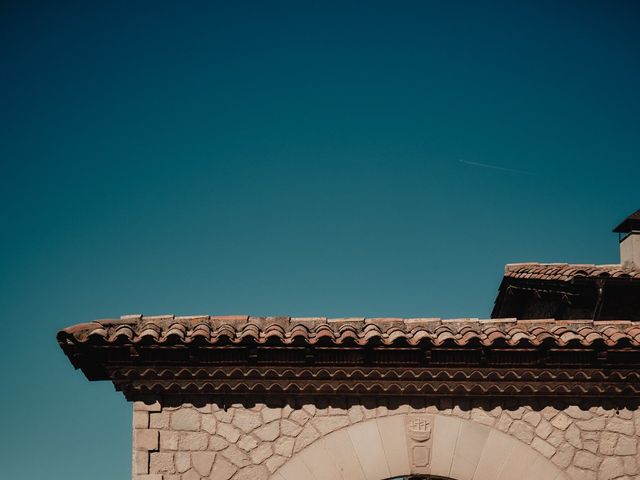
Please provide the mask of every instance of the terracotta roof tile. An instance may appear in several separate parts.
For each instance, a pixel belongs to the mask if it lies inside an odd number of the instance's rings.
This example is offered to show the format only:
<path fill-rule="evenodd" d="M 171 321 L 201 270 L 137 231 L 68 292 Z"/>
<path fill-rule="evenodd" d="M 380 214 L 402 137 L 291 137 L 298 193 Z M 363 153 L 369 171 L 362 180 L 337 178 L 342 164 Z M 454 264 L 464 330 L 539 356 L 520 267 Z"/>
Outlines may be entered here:
<path fill-rule="evenodd" d="M 570 344 L 588 346 L 598 342 L 610 347 L 622 342 L 635 346 L 640 346 L 640 325 L 630 321 L 600 321 L 584 320 L 558 321 L 551 319 L 526 320 L 504 319 L 481 320 L 475 319 L 461 319 L 443 320 L 430 318 L 418 319 L 372 319 L 356 318 L 344 319 L 234 316 L 222 317 L 127 316 L 117 320 L 102 320 L 71 326 L 59 332 L 58 339 L 61 344 L 132 343 L 162 344 L 169 342 L 188 344 L 199 339 L 210 344 L 238 344 L 248 340 L 260 344 L 276 340 L 285 345 L 301 341 L 311 345 L 321 342 L 338 345 L 347 344 L 365 345 L 374 342 L 380 345 L 390 345 L 396 342 L 405 342 L 409 345 L 427 344 L 441 346 L 449 342 L 461 346 L 476 342 L 488 347 L 498 342 L 512 346 L 527 344 L 534 346 L 550 343 L 562 347 Z"/>
<path fill-rule="evenodd" d="M 635 280 L 640 280 L 640 271 L 627 269 L 618 264 L 597 265 L 587 264 L 558 264 L 554 263 L 550 264 L 533 263 L 506 264 L 504 274 L 505 278 L 565 281 L 571 281 L 577 278 L 606 278 L 610 277 L 617 278 Z"/>

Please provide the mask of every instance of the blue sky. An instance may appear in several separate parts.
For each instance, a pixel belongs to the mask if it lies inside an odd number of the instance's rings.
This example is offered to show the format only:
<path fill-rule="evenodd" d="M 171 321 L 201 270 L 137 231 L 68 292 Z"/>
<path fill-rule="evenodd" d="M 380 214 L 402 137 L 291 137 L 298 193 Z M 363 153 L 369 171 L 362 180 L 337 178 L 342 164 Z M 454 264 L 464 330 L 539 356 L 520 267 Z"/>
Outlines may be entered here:
<path fill-rule="evenodd" d="M 0 219 L 0 305 L 3 316 L 3 433 L 0 444 L 6 478 L 125 479 L 130 473 L 130 406 L 108 383 L 89 383 L 72 368 L 55 343 L 55 331 L 70 324 L 129 313 L 488 317 L 505 263 L 523 261 L 615 263 L 619 250 L 611 227 L 640 206 L 640 34 L 638 2 L 57 2 L 4 1 L 0 6 Z"/>

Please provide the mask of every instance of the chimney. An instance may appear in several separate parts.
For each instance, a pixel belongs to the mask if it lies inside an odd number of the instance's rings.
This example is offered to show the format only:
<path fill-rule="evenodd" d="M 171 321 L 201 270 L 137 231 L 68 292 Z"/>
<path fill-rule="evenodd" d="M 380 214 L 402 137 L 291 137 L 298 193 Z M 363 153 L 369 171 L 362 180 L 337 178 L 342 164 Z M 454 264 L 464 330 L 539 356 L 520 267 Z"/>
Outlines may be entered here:
<path fill-rule="evenodd" d="M 626 268 L 640 271 L 640 209 L 629 216 L 618 225 L 613 231 L 619 234 L 620 242 L 620 262 L 624 268 Z"/>

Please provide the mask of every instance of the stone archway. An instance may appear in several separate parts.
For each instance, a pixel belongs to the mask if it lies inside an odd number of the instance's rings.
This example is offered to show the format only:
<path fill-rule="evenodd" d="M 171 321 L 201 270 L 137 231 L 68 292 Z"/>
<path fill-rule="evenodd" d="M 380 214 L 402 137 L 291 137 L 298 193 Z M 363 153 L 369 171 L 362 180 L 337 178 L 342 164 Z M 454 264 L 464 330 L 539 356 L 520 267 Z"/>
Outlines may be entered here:
<path fill-rule="evenodd" d="M 414 475 L 437 479 L 472 480 L 568 480 L 567 476 L 545 457 L 529 446 L 509 435 L 481 424 L 455 417 L 436 414 L 404 414 L 372 419 L 340 429 L 322 437 L 295 455 L 271 476 L 271 480 L 379 480 Z"/>

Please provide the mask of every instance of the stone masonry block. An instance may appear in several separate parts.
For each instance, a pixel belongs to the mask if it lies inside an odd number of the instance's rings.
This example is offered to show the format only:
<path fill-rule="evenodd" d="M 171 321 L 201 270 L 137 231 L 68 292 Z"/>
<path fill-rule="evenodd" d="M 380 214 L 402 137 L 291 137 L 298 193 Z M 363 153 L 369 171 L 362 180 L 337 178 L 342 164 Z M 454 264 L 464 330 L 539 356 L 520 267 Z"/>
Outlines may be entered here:
<path fill-rule="evenodd" d="M 621 456 L 632 455 L 636 455 L 637 451 L 637 441 L 635 438 L 631 438 L 623 436 L 622 435 L 619 439 L 617 444 L 615 448 L 615 454 Z"/>
<path fill-rule="evenodd" d="M 295 439 L 290 437 L 281 437 L 276 440 L 274 444 L 276 453 L 284 457 L 289 457 L 293 454 L 293 450 L 295 441 Z"/>
<path fill-rule="evenodd" d="M 554 427 L 564 431 L 565 430 L 571 425 L 571 420 L 568 416 L 563 413 L 560 413 L 554 417 L 551 421 L 551 423 Z"/>
<path fill-rule="evenodd" d="M 261 411 L 262 419 L 263 423 L 270 423 L 270 422 L 281 418 L 282 414 L 282 408 L 266 408 Z"/>
<path fill-rule="evenodd" d="M 212 436 L 209 440 L 209 447 L 208 445 L 209 450 L 217 451 L 221 450 L 225 448 L 229 445 L 229 442 L 223 438 L 216 436 Z"/>
<path fill-rule="evenodd" d="M 579 468 L 591 470 L 596 471 L 601 461 L 601 459 L 592 453 L 585 451 L 578 451 L 574 458 L 574 465 Z"/>
<path fill-rule="evenodd" d="M 159 429 L 165 429 L 169 428 L 170 412 L 168 411 L 164 411 L 160 412 L 156 412 L 150 413 L 149 418 L 149 427 Z"/>
<path fill-rule="evenodd" d="M 258 443 L 256 439 L 248 435 L 246 435 L 241 438 L 237 443 L 238 446 L 245 451 L 249 451 L 258 446 Z"/>
<path fill-rule="evenodd" d="M 133 416 L 133 427 L 137 429 L 144 429 L 149 428 L 149 411 L 134 411 Z"/>
<path fill-rule="evenodd" d="M 133 474 L 149 474 L 149 453 L 146 451 L 133 451 Z"/>
<path fill-rule="evenodd" d="M 217 456 L 214 463 L 213 468 L 213 472 L 215 472 L 216 480 L 229 480 L 233 476 L 237 469 L 233 464 L 221 456 Z"/>
<path fill-rule="evenodd" d="M 634 433 L 634 427 L 633 423 L 618 417 L 612 417 L 607 421 L 606 428 L 609 432 L 621 433 L 625 435 L 632 436 Z"/>
<path fill-rule="evenodd" d="M 624 465 L 622 459 L 617 457 L 609 457 L 604 460 L 600 466 L 598 473 L 598 480 L 609 480 L 613 479 L 618 478 L 624 475 Z"/>
<path fill-rule="evenodd" d="M 251 461 L 255 464 L 261 464 L 265 460 L 270 457 L 273 453 L 273 449 L 271 443 L 263 443 L 249 454 Z"/>
<path fill-rule="evenodd" d="M 240 437 L 240 431 L 233 426 L 229 424 L 222 423 L 218 425 L 217 431 L 218 435 L 219 435 L 231 443 L 235 443 Z"/>
<path fill-rule="evenodd" d="M 171 416 L 171 420 L 170 424 L 172 429 L 177 430 L 196 431 L 200 429 L 200 414 L 196 410 L 184 408 L 173 412 Z"/>
<path fill-rule="evenodd" d="M 209 441 L 209 435 L 203 432 L 181 432 L 179 435 L 179 449 L 185 451 L 196 451 L 208 449 L 207 448 Z"/>
<path fill-rule="evenodd" d="M 144 430 L 135 430 L 133 438 L 134 448 L 136 450 L 145 450 L 147 451 L 158 450 L 159 442 L 159 430 Z"/>
<path fill-rule="evenodd" d="M 240 480 L 267 480 L 269 473 L 265 466 L 252 466 L 241 470 L 235 477 L 235 479 Z"/>
<path fill-rule="evenodd" d="M 182 480 L 201 480 L 201 478 L 199 474 L 195 469 L 191 469 L 182 476 Z"/>
<path fill-rule="evenodd" d="M 259 413 L 246 410 L 238 410 L 235 414 L 233 421 L 233 425 L 240 429 L 245 433 L 248 433 L 260 426 L 262 422 L 261 416 Z"/>
<path fill-rule="evenodd" d="M 228 460 L 238 467 L 245 467 L 251 463 L 248 457 L 245 452 L 241 450 L 235 445 L 230 445 L 228 448 L 222 451 L 223 456 Z"/>
<path fill-rule="evenodd" d="M 153 452 L 150 456 L 150 471 L 154 473 L 175 473 L 174 461 L 174 457 L 173 453 L 159 452 Z"/>
<path fill-rule="evenodd" d="M 204 476 L 208 476 L 210 472 L 216 456 L 216 452 L 196 452 L 192 454 L 192 463 L 194 468 L 200 475 Z"/>
<path fill-rule="evenodd" d="M 536 437 L 532 442 L 532 447 L 543 455 L 547 458 L 551 458 L 556 452 L 556 448 L 538 437 Z"/>
<path fill-rule="evenodd" d="M 179 473 L 184 473 L 190 468 L 191 464 L 191 457 L 190 453 L 182 452 L 176 452 L 174 459 L 176 471 Z"/>
<path fill-rule="evenodd" d="M 216 427 L 217 423 L 215 416 L 212 414 L 206 414 L 201 416 L 201 429 L 213 435 L 216 431 Z"/>
<path fill-rule="evenodd" d="M 280 432 L 280 426 L 278 421 L 274 421 L 270 423 L 259 428 L 255 431 L 255 435 L 259 438 L 264 441 L 273 441 L 279 436 Z"/>
<path fill-rule="evenodd" d="M 136 401 L 135 403 L 134 401 L 134 411 L 136 411 L 160 412 L 163 409 L 158 401 L 156 401 L 152 403 L 148 403 L 140 401 Z"/>
<path fill-rule="evenodd" d="M 178 432 L 170 431 L 160 431 L 160 446 L 161 450 L 178 450 L 178 440 L 179 436 Z"/>

